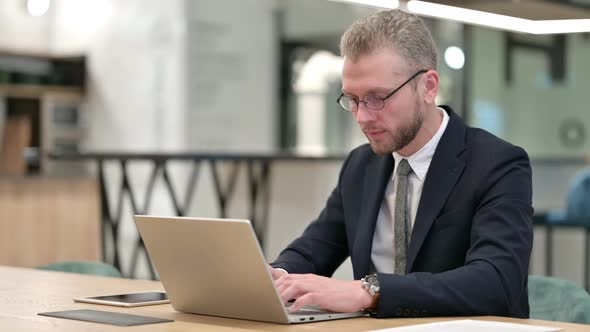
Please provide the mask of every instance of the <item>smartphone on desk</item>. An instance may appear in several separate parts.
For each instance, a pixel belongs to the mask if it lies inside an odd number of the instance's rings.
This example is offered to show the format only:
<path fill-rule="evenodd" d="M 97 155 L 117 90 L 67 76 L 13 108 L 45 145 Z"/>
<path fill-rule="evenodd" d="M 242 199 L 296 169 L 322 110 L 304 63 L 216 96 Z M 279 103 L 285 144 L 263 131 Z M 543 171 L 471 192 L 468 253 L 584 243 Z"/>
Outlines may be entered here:
<path fill-rule="evenodd" d="M 74 298 L 74 301 L 79 302 L 125 307 L 132 307 L 170 303 L 166 293 L 161 291 L 149 291 L 147 292 L 109 295 L 92 297 Z"/>

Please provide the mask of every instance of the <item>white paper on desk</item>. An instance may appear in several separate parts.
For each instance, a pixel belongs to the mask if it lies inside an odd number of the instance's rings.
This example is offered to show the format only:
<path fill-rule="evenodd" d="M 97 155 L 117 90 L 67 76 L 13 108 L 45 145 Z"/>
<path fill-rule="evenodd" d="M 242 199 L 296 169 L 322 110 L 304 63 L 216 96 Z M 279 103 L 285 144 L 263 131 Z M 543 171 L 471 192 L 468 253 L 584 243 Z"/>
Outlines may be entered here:
<path fill-rule="evenodd" d="M 394 328 L 375 330 L 373 332 L 457 332 L 496 332 L 500 331 L 505 332 L 550 332 L 563 330 L 561 328 L 520 324 L 490 321 L 470 320 L 452 320 L 454 321 L 439 322 Z"/>

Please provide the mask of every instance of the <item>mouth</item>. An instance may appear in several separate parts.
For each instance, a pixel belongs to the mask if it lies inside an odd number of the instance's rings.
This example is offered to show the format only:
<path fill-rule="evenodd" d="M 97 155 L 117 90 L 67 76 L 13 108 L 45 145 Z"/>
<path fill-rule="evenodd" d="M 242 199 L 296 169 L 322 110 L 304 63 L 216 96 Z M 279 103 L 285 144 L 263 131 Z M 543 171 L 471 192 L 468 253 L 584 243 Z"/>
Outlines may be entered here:
<path fill-rule="evenodd" d="M 364 130 L 365 133 L 369 138 L 374 139 L 378 138 L 384 135 L 385 133 L 385 131 L 383 130 Z"/>

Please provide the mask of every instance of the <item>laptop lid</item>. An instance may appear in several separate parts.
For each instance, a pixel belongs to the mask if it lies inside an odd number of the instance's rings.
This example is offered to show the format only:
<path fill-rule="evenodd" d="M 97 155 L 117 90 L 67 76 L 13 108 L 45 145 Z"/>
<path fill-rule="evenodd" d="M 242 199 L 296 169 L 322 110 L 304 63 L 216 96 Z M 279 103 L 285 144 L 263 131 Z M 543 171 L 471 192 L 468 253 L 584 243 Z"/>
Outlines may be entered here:
<path fill-rule="evenodd" d="M 259 244 L 248 220 L 203 218 L 143 216 L 137 215 L 135 219 L 137 227 L 146 246 L 149 255 L 160 276 L 161 281 L 175 310 L 183 312 L 288 324 L 290 320 L 275 287 Z"/>

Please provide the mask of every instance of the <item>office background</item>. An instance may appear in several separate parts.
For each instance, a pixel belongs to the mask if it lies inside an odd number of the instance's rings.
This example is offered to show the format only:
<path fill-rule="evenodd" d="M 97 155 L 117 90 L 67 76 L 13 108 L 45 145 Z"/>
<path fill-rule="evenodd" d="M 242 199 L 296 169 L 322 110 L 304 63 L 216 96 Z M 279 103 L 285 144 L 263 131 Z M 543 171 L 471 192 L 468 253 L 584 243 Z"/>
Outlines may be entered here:
<path fill-rule="evenodd" d="M 119 202 L 121 181 L 126 178 L 143 213 L 170 215 L 177 214 L 163 175 L 156 178 L 148 209 L 143 206 L 155 163 L 151 159 L 126 161 L 124 175 L 119 157 L 103 161 L 105 196 L 101 195 L 97 158 L 59 158 L 63 155 L 94 152 L 123 156 L 141 153 L 176 155 L 274 155 L 280 152 L 313 156 L 317 159 L 280 159 L 270 162 L 268 216 L 264 236 L 264 251 L 270 261 L 319 213 L 338 176 L 339 156 L 365 140 L 350 115 L 341 111 L 335 101 L 340 88 L 338 46 L 339 35 L 353 21 L 377 9 L 347 2 L 303 0 L 163 0 L 63 0 L 43 1 L 3 0 L 0 4 L 0 104 L 2 183 L 2 230 L 5 255 L 0 265 L 47 265 L 51 260 L 102 259 L 112 264 L 116 247 L 120 255 L 119 267 L 125 276 L 151 278 L 145 254 L 140 251 L 137 265 L 133 264 L 138 238 L 132 219 L 133 203 L 127 192 Z M 426 17 L 439 47 L 442 91 L 438 102 L 452 105 L 467 121 L 526 149 L 533 162 L 534 208 L 542 221 L 565 210 L 567 193 L 576 174 L 588 167 L 590 115 L 586 101 L 590 79 L 590 33 L 532 36 Z M 548 243 L 545 227 L 536 227 L 531 274 L 552 274 L 585 286 L 586 227 L 555 227 Z M 190 216 L 218 217 L 221 211 L 212 170 L 215 166 L 223 187 L 230 188 L 234 163 L 222 160 L 215 164 L 200 162 L 199 178 L 183 214 Z M 247 164 L 238 164 L 234 193 L 227 203 L 226 217 L 249 218 L 251 205 Z M 166 162 L 170 182 L 179 193 L 189 187 L 194 166 L 189 159 Z M 41 250 L 27 240 L 40 238 L 46 248 L 63 248 L 38 260 L 28 259 Z M 120 216 L 115 232 L 102 224 L 104 217 Z M 590 3 L 575 0 L 576 11 L 588 17 Z M 350 267 L 346 262 L 335 276 L 351 279 Z M 547 243 L 552 244 L 550 272 L 547 268 Z M 104 205 L 111 207 L 111 216 L 105 216 Z M 9 235 L 19 226 L 20 237 Z"/>

